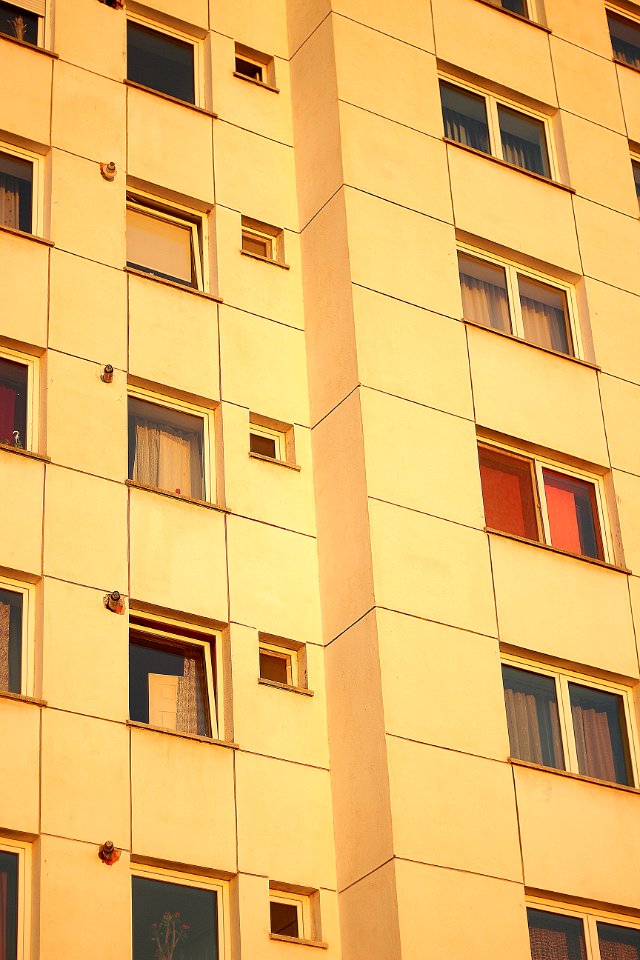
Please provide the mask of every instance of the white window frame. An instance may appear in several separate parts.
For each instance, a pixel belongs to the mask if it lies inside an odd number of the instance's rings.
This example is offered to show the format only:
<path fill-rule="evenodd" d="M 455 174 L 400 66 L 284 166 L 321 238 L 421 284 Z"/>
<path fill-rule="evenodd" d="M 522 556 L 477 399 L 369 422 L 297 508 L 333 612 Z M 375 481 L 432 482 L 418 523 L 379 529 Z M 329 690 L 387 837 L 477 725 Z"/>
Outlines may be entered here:
<path fill-rule="evenodd" d="M 17 943 L 17 960 L 29 960 L 31 953 L 31 901 L 32 879 L 32 849 L 31 844 L 0 835 L 0 851 L 18 855 L 18 882 L 17 886 L 18 904 Z"/>
<path fill-rule="evenodd" d="M 611 681 L 586 676 L 570 670 L 556 668 L 532 659 L 503 652 L 500 661 L 505 665 L 554 679 L 555 685 L 562 745 L 566 771 L 582 776 L 588 776 L 579 770 L 569 688 L 570 683 L 591 689 L 620 696 L 623 707 L 623 719 L 629 750 L 629 756 L 631 787 L 637 787 L 640 782 L 638 775 L 638 731 L 636 723 L 632 689 L 627 686 Z M 601 781 L 609 784 L 615 781 Z"/>
<path fill-rule="evenodd" d="M 43 208 L 44 188 L 44 159 L 41 155 L 28 151 L 2 140 L 0 144 L 0 152 L 28 162 L 32 165 L 32 222 L 30 235 L 42 237 L 44 228 L 44 212 Z"/>
<path fill-rule="evenodd" d="M 159 407 L 195 416 L 203 421 L 203 469 L 204 493 L 203 502 L 216 503 L 215 429 L 214 410 L 202 407 L 149 390 L 137 387 L 130 386 L 128 390 L 128 397 L 143 401 Z M 129 425 L 129 412 L 127 408 L 127 430 Z M 149 489 L 157 490 L 164 493 L 170 493 L 154 487 Z M 188 500 L 193 498 L 184 497 Z"/>
<path fill-rule="evenodd" d="M 523 267 L 516 262 L 494 254 L 490 254 L 469 244 L 459 242 L 457 248 L 459 253 L 500 268 L 504 269 L 511 328 L 511 336 L 560 356 L 584 359 L 579 324 L 578 304 L 575 287 L 556 278 L 527 267 Z M 574 355 L 567 354 L 538 345 L 527 339 L 525 334 L 518 282 L 519 275 L 526 279 L 541 283 L 554 288 L 563 293 L 566 298 L 569 323 L 569 334 Z M 494 330 L 494 328 L 479 324 L 483 329 Z"/>
<path fill-rule="evenodd" d="M 241 228 L 242 238 L 241 249 L 244 254 L 283 264 L 284 260 L 284 233 L 282 229 L 256 220 L 247 216 L 241 215 Z M 270 253 L 263 256 L 244 249 L 244 241 L 245 235 L 249 238 L 254 237 L 267 243 Z"/>
<path fill-rule="evenodd" d="M 191 253 L 197 284 L 184 284 L 179 281 L 168 281 L 186 289 L 209 290 L 209 276 L 208 263 L 204 253 L 209 247 L 208 226 L 206 217 L 184 206 L 165 201 L 152 194 L 128 190 L 126 207 L 141 214 L 191 229 Z M 161 280 L 165 279 L 156 275 L 151 269 L 147 270 L 140 266 L 141 271 Z"/>
<path fill-rule="evenodd" d="M 513 14 L 528 20 L 532 20 L 532 12 L 530 8 L 531 6 L 530 0 L 523 0 L 523 4 L 526 12 L 522 15 L 518 14 Z M 504 10 L 508 13 L 514 13 L 510 11 L 503 7 L 502 8 L 501 0 L 483 0 L 498 9 Z"/>
<path fill-rule="evenodd" d="M 293 906 L 296 908 L 298 919 L 298 937 L 293 939 L 312 939 L 311 920 L 311 905 L 309 896 L 281 890 L 270 886 L 269 893 L 269 900 L 278 902 Z"/>
<path fill-rule="evenodd" d="M 624 20 L 628 21 L 635 26 L 640 32 L 640 16 L 635 15 L 628 10 L 621 8 L 609 3 L 605 4 L 605 14 L 610 13 Z M 611 38 L 610 39 L 612 50 L 612 61 L 615 63 L 620 63 L 633 69 L 637 69 L 622 59 L 617 58 L 613 47 L 613 42 Z"/>
<path fill-rule="evenodd" d="M 40 393 L 39 375 L 39 361 L 36 357 L 4 347 L 0 347 L 0 358 L 23 365 L 27 367 L 27 408 L 26 412 L 27 434 L 22 449 L 32 452 L 37 452 L 38 442 L 38 429 Z"/>
<path fill-rule="evenodd" d="M 33 696 L 35 676 L 35 654 L 34 650 L 35 628 L 35 586 L 0 575 L 0 589 L 20 595 L 22 599 L 21 669 L 21 685 L 20 696 Z"/>
<path fill-rule="evenodd" d="M 259 653 L 264 651 L 279 658 L 287 661 L 287 685 L 298 687 L 300 673 L 298 651 L 284 646 L 272 641 L 259 639 Z M 270 683 L 276 682 L 265 678 L 264 678 L 260 674 L 260 679 L 266 680 Z"/>
<path fill-rule="evenodd" d="M 597 929 L 597 923 L 599 922 L 640 931 L 640 922 L 637 917 L 627 917 L 622 914 L 583 907 L 579 909 L 570 904 L 559 906 L 558 902 L 541 897 L 527 896 L 526 907 L 562 916 L 580 919 L 583 923 L 587 960 L 601 960 L 601 954 Z"/>
<path fill-rule="evenodd" d="M 276 449 L 276 456 L 272 458 L 262 454 L 257 454 L 250 450 L 253 456 L 260 456 L 266 459 L 282 462 L 287 462 L 286 438 L 284 432 L 258 424 L 250 421 L 250 435 L 252 434 L 264 438 L 274 440 Z"/>
<path fill-rule="evenodd" d="M 221 637 L 218 632 L 185 622 L 155 614 L 147 616 L 134 608 L 130 615 L 129 632 L 131 641 L 133 633 L 140 634 L 150 641 L 157 639 L 160 645 L 183 647 L 191 646 L 203 652 L 208 703 L 208 711 L 211 739 L 221 739 L 222 713 L 220 706 L 223 702 L 221 691 L 221 681 L 222 675 Z M 202 639 L 190 636 L 184 636 L 174 628 L 185 629 L 202 634 Z M 214 665 L 218 690 L 214 683 Z M 168 730 L 177 733 L 182 732 Z"/>
<path fill-rule="evenodd" d="M 184 103 L 188 106 L 195 106 L 205 109 L 205 89 L 204 70 L 205 58 L 203 41 L 195 36 L 147 17 L 136 12 L 127 12 L 127 21 L 131 21 L 156 32 L 189 44 L 194 50 L 193 64 L 194 74 L 194 104 L 152 88 L 144 87 L 161 96 L 166 97 L 178 103 Z"/>
<path fill-rule="evenodd" d="M 234 75 L 251 81 L 259 85 L 274 88 L 275 84 L 274 57 L 256 50 L 236 41 L 234 49 Z M 248 63 L 261 69 L 263 80 L 257 80 L 239 72 L 235 68 L 237 59 L 243 60 Z"/>
<path fill-rule="evenodd" d="M 214 891 L 217 895 L 218 948 L 219 960 L 231 960 L 230 909 L 230 886 L 229 881 L 159 867 L 152 867 L 141 864 L 131 864 L 131 876 L 134 876 L 187 887 Z M 132 884 L 130 884 L 132 908 L 133 902 Z"/>
<path fill-rule="evenodd" d="M 542 536 L 542 543 L 552 548 L 576 557 L 585 557 L 581 554 L 572 554 L 554 546 L 551 541 L 550 527 L 543 474 L 543 469 L 547 468 L 568 477 L 586 482 L 593 486 L 595 498 L 597 518 L 599 524 L 603 550 L 603 559 L 591 558 L 586 559 L 615 565 L 615 558 L 612 546 L 613 543 L 608 515 L 603 476 L 580 470 L 548 457 L 540 456 L 502 442 L 487 439 L 478 435 L 478 447 L 494 449 L 532 463 L 535 477 L 534 501 L 536 505 L 538 523 Z"/>
<path fill-rule="evenodd" d="M 482 97 L 485 102 L 491 155 L 516 170 L 556 182 L 560 182 L 559 173 L 559 166 L 552 129 L 552 118 L 548 115 L 505 97 L 499 97 L 472 83 L 446 74 L 439 74 L 438 79 L 469 93 Z M 549 166 L 549 178 L 513 164 L 505 159 L 503 153 L 498 111 L 498 106 L 504 106 L 542 124 Z"/>
<path fill-rule="evenodd" d="M 35 14 L 38 18 L 38 34 L 36 46 L 41 47 L 44 45 L 45 35 L 45 26 L 48 16 L 48 12 L 49 0 L 14 0 L 8 0 L 11 4 L 16 6 L 19 12 L 21 11 Z"/>

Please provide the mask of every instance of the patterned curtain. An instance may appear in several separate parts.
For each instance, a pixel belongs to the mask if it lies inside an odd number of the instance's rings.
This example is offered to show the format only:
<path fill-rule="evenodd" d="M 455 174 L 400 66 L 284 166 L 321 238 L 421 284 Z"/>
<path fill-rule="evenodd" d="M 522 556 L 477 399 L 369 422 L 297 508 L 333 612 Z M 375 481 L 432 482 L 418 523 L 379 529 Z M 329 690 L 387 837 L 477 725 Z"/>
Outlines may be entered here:
<path fill-rule="evenodd" d="M 19 229 L 20 217 L 19 185 L 20 181 L 16 178 L 5 174 L 0 174 L 0 224 L 4 226 Z"/>
<path fill-rule="evenodd" d="M 8 880 L 7 873 L 3 871 L 0 866 L 0 960 L 9 960 L 8 951 L 9 951 L 8 934 Z"/>
<path fill-rule="evenodd" d="M 184 656 L 184 675 L 178 678 L 176 730 L 206 736 L 210 735 L 205 711 L 206 697 L 204 672 L 200 658 Z"/>
<path fill-rule="evenodd" d="M 11 607 L 7 604 L 0 602 L 0 690 L 5 691 L 9 691 L 9 652 Z"/>

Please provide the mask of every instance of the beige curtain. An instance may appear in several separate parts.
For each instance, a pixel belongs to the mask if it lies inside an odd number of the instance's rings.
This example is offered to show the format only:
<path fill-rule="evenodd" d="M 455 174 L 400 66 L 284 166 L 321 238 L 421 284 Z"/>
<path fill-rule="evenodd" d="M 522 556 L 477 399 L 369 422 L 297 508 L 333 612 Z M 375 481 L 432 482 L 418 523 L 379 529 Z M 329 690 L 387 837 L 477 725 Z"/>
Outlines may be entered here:
<path fill-rule="evenodd" d="M 532 960 L 587 960 L 583 942 L 577 942 L 577 938 L 567 936 L 566 932 L 539 927 L 530 927 L 530 939 Z"/>
<path fill-rule="evenodd" d="M 206 736 L 209 732 L 206 721 L 202 669 L 196 658 L 185 656 L 184 661 L 184 675 L 178 678 L 176 730 Z"/>
<path fill-rule="evenodd" d="M 640 954 L 637 948 L 630 944 L 620 943 L 600 939 L 600 952 L 601 960 L 639 960 Z"/>
<path fill-rule="evenodd" d="M 135 458 L 133 479 L 143 484 L 197 499 L 203 499 L 202 479 L 199 458 L 197 454 L 197 441 L 195 436 L 161 425 L 138 421 L 135 427 Z"/>
<path fill-rule="evenodd" d="M 10 619 L 11 607 L 7 604 L 0 602 L 0 690 L 4 691 L 8 691 L 9 687 L 9 649 L 10 627 Z"/>
<path fill-rule="evenodd" d="M 579 769 L 582 774 L 607 781 L 616 781 L 616 774 L 608 718 L 605 712 L 589 709 L 574 704 L 572 708 L 573 723 L 578 757 Z"/>
<path fill-rule="evenodd" d="M 18 182 L 14 176 L 2 175 L 0 178 L 0 225 L 17 229 L 19 228 L 19 199 Z"/>
<path fill-rule="evenodd" d="M 546 760 L 544 756 L 535 696 L 505 687 L 504 691 L 510 746 L 512 756 L 534 763 L 544 764 Z M 562 756 L 562 745 L 558 718 L 555 712 L 551 711 L 550 721 L 551 725 L 550 735 L 555 759 L 559 760 Z"/>
<path fill-rule="evenodd" d="M 545 303 L 521 296 L 521 304 L 525 336 L 527 340 L 549 349 L 565 353 L 569 353 L 564 311 Z"/>
<path fill-rule="evenodd" d="M 464 318 L 507 333 L 511 332 L 508 301 L 506 290 L 461 272 L 460 278 L 461 282 Z"/>

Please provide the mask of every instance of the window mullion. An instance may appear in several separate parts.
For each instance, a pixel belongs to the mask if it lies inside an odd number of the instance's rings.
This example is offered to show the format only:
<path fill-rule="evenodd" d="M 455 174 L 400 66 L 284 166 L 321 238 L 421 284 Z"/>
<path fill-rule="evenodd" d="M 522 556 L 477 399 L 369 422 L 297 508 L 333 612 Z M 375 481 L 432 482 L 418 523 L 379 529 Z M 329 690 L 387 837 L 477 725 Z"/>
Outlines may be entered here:
<path fill-rule="evenodd" d="M 597 930 L 597 921 L 595 917 L 591 915 L 586 915 L 584 919 L 585 921 L 587 953 L 587 960 L 601 960 L 601 954 L 599 946 L 599 940 Z"/>
<path fill-rule="evenodd" d="M 512 333 L 519 338 L 524 339 L 524 328 L 523 328 L 518 284 L 517 279 L 517 270 L 511 266 L 506 266 L 507 282 L 510 304 Z"/>
<path fill-rule="evenodd" d="M 487 96 L 486 101 L 490 140 L 491 144 L 492 154 L 499 159 L 503 159 L 503 155 L 498 116 L 498 109 L 496 100 L 491 96 Z"/>
<path fill-rule="evenodd" d="M 534 467 L 536 476 L 537 496 L 537 500 L 540 512 L 540 519 L 542 527 L 543 542 L 549 545 L 551 544 L 551 536 L 545 488 L 544 489 L 543 467 L 540 461 L 535 458 Z"/>
<path fill-rule="evenodd" d="M 579 773 L 578 761 L 569 690 L 569 679 L 561 675 L 558 677 L 561 702 L 561 710 L 564 720 L 564 726 L 567 740 L 565 762 L 566 760 L 566 769 L 575 773 Z"/>

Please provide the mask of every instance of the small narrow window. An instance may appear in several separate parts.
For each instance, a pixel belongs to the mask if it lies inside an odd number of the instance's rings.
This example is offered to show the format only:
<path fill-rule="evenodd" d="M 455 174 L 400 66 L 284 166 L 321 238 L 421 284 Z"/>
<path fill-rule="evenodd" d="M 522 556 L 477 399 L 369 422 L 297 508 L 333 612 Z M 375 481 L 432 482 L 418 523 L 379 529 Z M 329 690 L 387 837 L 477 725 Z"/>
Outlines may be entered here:
<path fill-rule="evenodd" d="M 640 23 L 621 16 L 611 11 L 607 11 L 607 17 L 612 45 L 614 59 L 620 62 L 636 68 L 640 68 Z"/>
<path fill-rule="evenodd" d="M 39 37 L 39 25 L 44 9 L 44 0 L 30 3 L 28 9 L 17 5 L 0 0 L 0 34 L 2 34 L 33 45 L 37 45 Z"/>
<path fill-rule="evenodd" d="M 546 503 L 549 520 L 551 545 L 581 555 L 598 559 L 604 559 L 603 546 L 598 515 L 594 484 L 545 468 L 543 474 Z"/>
<path fill-rule="evenodd" d="M 304 644 L 290 640 L 260 633 L 259 642 L 259 678 L 270 683 L 307 689 L 306 652 Z"/>
<path fill-rule="evenodd" d="M 20 157 L 8 153 L 0 152 L 0 225 L 28 233 L 33 233 L 33 163 Z"/>
<path fill-rule="evenodd" d="M 9 692 L 19 694 L 23 692 L 23 595 L 0 587 L 0 691 Z"/>
<path fill-rule="evenodd" d="M 584 927 L 583 921 L 579 918 L 562 915 L 531 908 L 527 908 L 527 912 L 530 940 L 532 960 L 587 960 Z"/>
<path fill-rule="evenodd" d="M 127 266 L 187 286 L 202 289 L 202 265 L 199 222 L 180 217 L 165 210 L 143 205 L 135 199 L 128 204 L 126 230 Z"/>
<path fill-rule="evenodd" d="M 18 854 L 0 850 L 0 957 L 4 960 L 18 960 L 18 911 L 19 907 L 18 898 L 19 858 Z"/>
<path fill-rule="evenodd" d="M 601 960 L 640 960 L 640 930 L 602 922 L 596 922 Z"/>
<path fill-rule="evenodd" d="M 292 685 L 293 674 L 292 665 L 292 653 L 273 649 L 271 648 L 261 647 L 259 652 L 260 666 L 260 678 L 287 685 Z"/>
<path fill-rule="evenodd" d="M 564 770 L 564 762 L 556 686 L 553 678 L 503 664 L 502 670 L 511 756 L 526 761 Z"/>
<path fill-rule="evenodd" d="M 511 327 L 505 268 L 472 257 L 460 252 L 458 258 L 463 305 L 464 318 L 488 327 L 511 334 Z"/>
<path fill-rule="evenodd" d="M 129 19 L 127 26 L 127 79 L 190 104 L 195 104 L 195 79 L 194 44 Z"/>
<path fill-rule="evenodd" d="M 525 115 L 518 111 L 499 104 L 498 113 L 503 156 L 504 160 L 521 168 L 538 174 L 546 178 L 550 178 L 550 169 L 546 141 L 544 124 L 539 120 Z"/>
<path fill-rule="evenodd" d="M 198 500 L 204 500 L 206 493 L 204 466 L 204 421 L 202 417 L 134 397 L 129 398 L 129 479 L 146 486 Z"/>
<path fill-rule="evenodd" d="M 527 17 L 527 12 L 525 4 L 525 0 L 489 0 L 492 2 L 506 10 L 517 14 L 524 17 Z"/>
<path fill-rule="evenodd" d="M 251 424 L 250 431 L 250 452 L 271 459 L 281 461 L 286 459 L 286 452 L 285 437 L 281 432 L 274 430 L 255 424 Z"/>
<path fill-rule="evenodd" d="M 484 97 L 441 80 L 440 87 L 445 133 L 446 137 L 485 153 L 491 154 L 486 104 Z"/>
<path fill-rule="evenodd" d="M 235 75 L 241 78 L 251 80 L 257 83 L 273 87 L 275 83 L 274 63 L 273 57 L 236 42 L 235 47 Z"/>
<path fill-rule="evenodd" d="M 490 447 L 479 447 L 480 468 L 486 523 L 487 527 L 536 541 L 540 539 L 539 535 L 534 482 L 533 462 L 527 459 L 513 456 Z"/>
<path fill-rule="evenodd" d="M 27 444 L 28 379 L 28 366 L 0 356 L 0 444 L 8 445 L 13 447 L 26 448 Z"/>
<path fill-rule="evenodd" d="M 632 782 L 629 764 L 629 749 L 622 697 L 616 694 L 583 686 L 575 683 L 568 683 L 579 773 L 599 779 L 627 785 Z"/>
<path fill-rule="evenodd" d="M 133 960 L 197 960 L 219 960 L 219 893 L 205 884 L 198 885 L 194 882 L 187 884 L 153 879 L 141 876 L 132 876 L 132 920 Z"/>
<path fill-rule="evenodd" d="M 283 229 L 243 216 L 242 221 L 242 251 L 250 255 L 277 262 L 284 263 L 284 250 Z"/>
<path fill-rule="evenodd" d="M 271 932 L 278 935 L 300 938 L 299 905 L 295 903 L 271 899 L 270 904 L 270 918 Z"/>
<path fill-rule="evenodd" d="M 518 283 L 521 309 L 524 331 L 524 337 L 527 341 L 570 356 L 574 355 L 571 339 L 567 297 L 564 290 L 518 274 Z"/>

